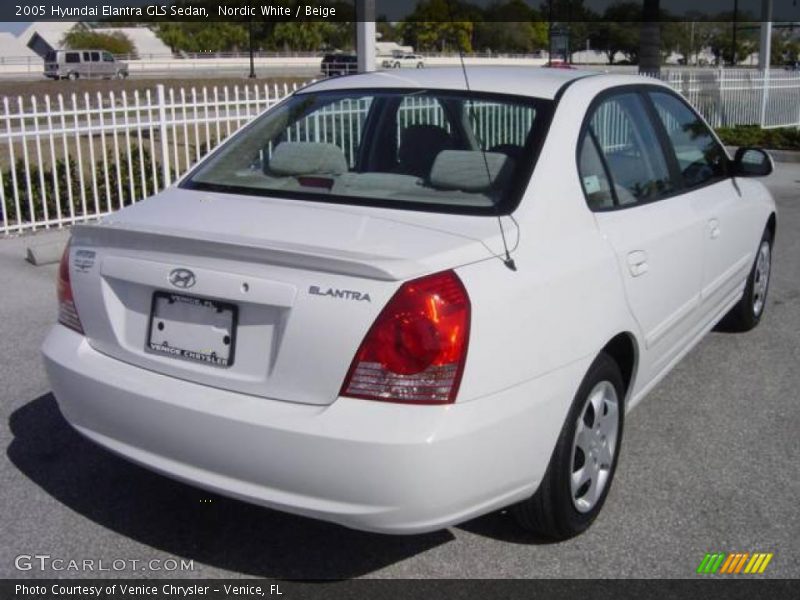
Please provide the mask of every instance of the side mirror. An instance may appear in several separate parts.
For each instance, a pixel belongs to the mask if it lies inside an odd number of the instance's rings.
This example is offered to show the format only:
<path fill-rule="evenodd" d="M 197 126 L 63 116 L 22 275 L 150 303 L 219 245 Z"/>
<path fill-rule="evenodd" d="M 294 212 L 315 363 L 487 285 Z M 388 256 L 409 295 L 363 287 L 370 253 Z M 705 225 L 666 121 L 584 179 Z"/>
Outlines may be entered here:
<path fill-rule="evenodd" d="M 732 165 L 732 175 L 742 177 L 764 177 L 770 175 L 773 171 L 774 167 L 773 160 L 767 152 L 759 148 L 752 148 L 742 147 L 737 150 Z"/>

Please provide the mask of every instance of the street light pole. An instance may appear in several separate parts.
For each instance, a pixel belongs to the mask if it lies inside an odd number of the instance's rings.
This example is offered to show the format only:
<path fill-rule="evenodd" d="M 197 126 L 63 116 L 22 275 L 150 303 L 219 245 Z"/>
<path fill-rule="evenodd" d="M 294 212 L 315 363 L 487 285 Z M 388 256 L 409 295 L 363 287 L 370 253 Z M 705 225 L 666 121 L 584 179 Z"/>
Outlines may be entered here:
<path fill-rule="evenodd" d="M 732 66 L 735 68 L 737 64 L 737 36 L 738 4 L 738 0 L 734 0 L 733 26 L 732 37 Z"/>
<path fill-rule="evenodd" d="M 248 21 L 248 31 L 249 51 L 250 69 L 249 78 L 254 79 L 256 78 L 256 75 L 254 61 L 253 34 L 252 17 Z"/>

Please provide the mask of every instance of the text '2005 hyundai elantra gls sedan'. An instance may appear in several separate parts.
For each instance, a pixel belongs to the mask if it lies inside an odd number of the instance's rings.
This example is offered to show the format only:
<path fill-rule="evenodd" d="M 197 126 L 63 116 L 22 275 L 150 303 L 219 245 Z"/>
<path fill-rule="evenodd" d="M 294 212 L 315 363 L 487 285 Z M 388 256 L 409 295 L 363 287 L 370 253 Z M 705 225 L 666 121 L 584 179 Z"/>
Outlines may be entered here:
<path fill-rule="evenodd" d="M 372 531 L 399 533 L 431 531 L 510 505 L 521 525 L 551 538 L 564 539 L 585 530 L 599 513 L 610 488 L 622 440 L 624 417 L 718 321 L 743 331 L 756 326 L 764 312 L 776 224 L 775 204 L 755 177 L 771 173 L 771 159 L 759 149 L 741 149 L 732 160 L 698 113 L 665 84 L 639 77 L 509 68 L 474 68 L 466 82 L 459 68 L 348 76 L 309 85 L 273 107 L 222 145 L 172 188 L 91 225 L 75 226 L 58 274 L 59 320 L 42 347 L 47 371 L 63 415 L 84 436 L 139 464 L 194 485 L 265 506 Z"/>

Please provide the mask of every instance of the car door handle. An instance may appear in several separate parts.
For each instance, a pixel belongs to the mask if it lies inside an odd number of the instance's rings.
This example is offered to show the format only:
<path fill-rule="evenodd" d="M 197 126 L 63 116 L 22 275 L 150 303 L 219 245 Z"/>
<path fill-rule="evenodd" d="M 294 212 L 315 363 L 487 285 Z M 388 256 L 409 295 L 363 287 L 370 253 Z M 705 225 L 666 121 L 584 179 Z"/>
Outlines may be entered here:
<path fill-rule="evenodd" d="M 633 251 L 628 254 L 628 264 L 630 272 L 633 277 L 638 277 L 648 272 L 649 268 L 647 260 L 647 254 L 643 251 Z"/>
<path fill-rule="evenodd" d="M 710 219 L 709 222 L 709 235 L 711 239 L 717 239 L 720 235 L 721 231 L 719 225 L 719 221 L 716 219 Z"/>

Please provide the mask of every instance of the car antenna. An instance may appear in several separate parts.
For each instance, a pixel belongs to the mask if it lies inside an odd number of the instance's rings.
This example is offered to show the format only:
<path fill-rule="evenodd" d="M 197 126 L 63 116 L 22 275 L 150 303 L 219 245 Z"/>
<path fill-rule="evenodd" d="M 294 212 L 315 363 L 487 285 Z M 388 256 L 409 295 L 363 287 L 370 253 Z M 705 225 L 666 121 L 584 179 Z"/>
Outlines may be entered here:
<path fill-rule="evenodd" d="M 512 271 L 517 272 L 516 264 L 510 253 L 500 213 L 496 215 L 498 225 L 500 230 L 505 257 L 502 259 L 505 266 Z M 457 32 L 455 32 L 456 43 L 458 48 L 461 69 L 464 77 L 466 92 L 471 92 L 469 81 L 464 59 L 464 51 L 459 37 Z M 480 149 L 486 172 L 488 184 L 491 188 L 492 180 L 491 172 L 485 150 L 481 142 Z M 451 4 L 452 0 L 446 2 L 450 24 L 455 25 Z M 470 120 L 474 123 L 478 122 L 474 113 L 474 106 L 470 101 Z"/>

